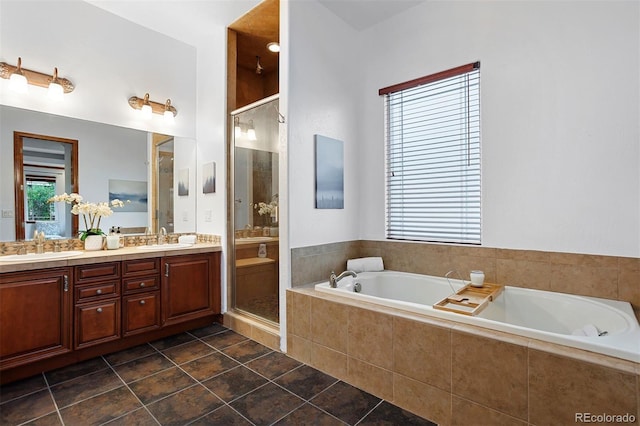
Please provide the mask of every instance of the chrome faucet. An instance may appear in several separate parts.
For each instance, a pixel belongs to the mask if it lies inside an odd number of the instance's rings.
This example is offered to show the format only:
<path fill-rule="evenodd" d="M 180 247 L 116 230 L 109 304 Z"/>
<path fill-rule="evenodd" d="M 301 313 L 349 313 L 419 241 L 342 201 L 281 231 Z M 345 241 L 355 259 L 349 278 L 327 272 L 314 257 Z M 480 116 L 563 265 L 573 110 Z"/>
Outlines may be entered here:
<path fill-rule="evenodd" d="M 165 227 L 161 227 L 157 239 L 157 244 L 160 245 L 165 244 L 167 239 L 167 232 Z"/>
<path fill-rule="evenodd" d="M 346 276 L 357 277 L 357 273 L 353 271 L 347 270 L 343 272 L 338 276 L 336 276 L 334 271 L 331 272 L 329 280 L 330 286 L 331 288 L 335 288 L 337 287 L 337 283 Z"/>
<path fill-rule="evenodd" d="M 450 279 L 450 275 L 454 273 L 457 274 L 458 277 L 462 283 L 463 288 L 466 284 L 460 273 L 456 270 L 450 270 L 445 274 L 445 278 L 446 278 L 450 286 L 453 293 L 454 293 L 455 295 L 456 291 L 451 283 Z"/>

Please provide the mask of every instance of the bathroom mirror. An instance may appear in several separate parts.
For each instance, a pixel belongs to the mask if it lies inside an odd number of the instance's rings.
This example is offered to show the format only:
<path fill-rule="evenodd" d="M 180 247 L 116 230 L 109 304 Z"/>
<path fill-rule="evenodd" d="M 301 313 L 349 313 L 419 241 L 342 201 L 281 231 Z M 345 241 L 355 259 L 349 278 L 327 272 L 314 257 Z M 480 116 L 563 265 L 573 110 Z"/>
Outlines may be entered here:
<path fill-rule="evenodd" d="M 119 188 L 139 188 L 143 182 L 148 193 L 144 203 L 149 203 L 146 207 L 134 209 L 114 209 L 114 214 L 103 219 L 99 227 L 106 232 L 113 226 L 134 230 L 142 230 L 152 226 L 152 206 L 148 198 L 152 198 L 150 158 L 152 136 L 148 133 L 138 130 L 0 105 L 0 152 L 13 153 L 14 132 L 44 135 L 67 140 L 77 140 L 77 190 L 87 201 L 96 202 L 108 201 L 110 191 Z M 12 155 L 0 155 L 0 207 L 2 214 L 0 221 L 0 241 L 13 241 L 19 238 L 15 225 L 18 221 L 33 222 L 17 209 L 15 202 L 15 167 Z M 174 198 L 173 203 L 180 205 L 179 210 L 182 228 L 188 230 L 179 232 L 195 232 L 195 189 L 192 194 Z M 180 144 L 181 153 L 180 167 L 191 174 L 191 180 L 195 183 L 196 140 L 177 138 Z M 24 238 L 29 239 L 34 234 L 25 228 Z M 70 192 L 60 185 L 55 193 Z M 60 236 L 66 235 L 66 229 L 58 232 Z M 47 227 L 45 234 L 54 236 Z M 78 228 L 83 229 L 85 224 L 80 223 Z M 173 202 L 162 202 L 166 205 Z"/>

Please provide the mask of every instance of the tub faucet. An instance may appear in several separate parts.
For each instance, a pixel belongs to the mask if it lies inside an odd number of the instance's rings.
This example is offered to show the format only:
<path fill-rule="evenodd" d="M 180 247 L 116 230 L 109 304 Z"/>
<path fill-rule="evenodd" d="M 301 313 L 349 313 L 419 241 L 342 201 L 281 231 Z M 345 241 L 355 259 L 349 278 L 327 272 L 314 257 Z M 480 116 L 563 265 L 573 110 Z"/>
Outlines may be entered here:
<path fill-rule="evenodd" d="M 331 288 L 335 288 L 337 287 L 337 283 L 346 276 L 357 277 L 357 273 L 349 270 L 346 270 L 338 276 L 336 276 L 334 271 L 332 271 L 329 279 L 330 285 Z"/>
<path fill-rule="evenodd" d="M 455 273 L 458 277 L 462 283 L 463 287 L 466 285 L 464 280 L 461 275 L 457 270 L 451 270 L 445 274 L 445 278 L 446 278 L 450 286 L 453 293 L 454 295 L 456 292 L 456 291 L 451 283 L 450 279 L 449 279 L 451 274 Z"/>

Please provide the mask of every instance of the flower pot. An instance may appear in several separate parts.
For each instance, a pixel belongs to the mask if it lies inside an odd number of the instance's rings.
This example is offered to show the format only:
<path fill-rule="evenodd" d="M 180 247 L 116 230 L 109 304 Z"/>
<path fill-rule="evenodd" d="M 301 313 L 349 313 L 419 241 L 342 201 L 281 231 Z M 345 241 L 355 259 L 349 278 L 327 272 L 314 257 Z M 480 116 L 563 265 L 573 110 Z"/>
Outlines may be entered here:
<path fill-rule="evenodd" d="M 88 251 L 90 251 L 101 250 L 103 246 L 103 236 L 101 235 L 88 235 L 84 241 L 84 249 Z"/>

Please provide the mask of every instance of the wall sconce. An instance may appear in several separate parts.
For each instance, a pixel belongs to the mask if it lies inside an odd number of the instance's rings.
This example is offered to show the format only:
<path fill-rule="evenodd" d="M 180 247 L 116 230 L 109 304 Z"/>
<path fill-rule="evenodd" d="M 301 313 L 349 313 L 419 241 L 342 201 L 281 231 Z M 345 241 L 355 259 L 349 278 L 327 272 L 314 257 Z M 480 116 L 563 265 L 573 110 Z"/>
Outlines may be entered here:
<path fill-rule="evenodd" d="M 26 93 L 29 84 L 49 89 L 49 96 L 55 99 L 62 99 L 64 93 L 71 93 L 74 89 L 74 85 L 68 79 L 58 77 L 58 70 L 54 67 L 54 74 L 50 75 L 23 68 L 20 56 L 18 59 L 17 66 L 13 66 L 4 62 L 0 62 L 0 78 L 9 79 L 9 87 L 13 90 L 19 93 Z"/>
<path fill-rule="evenodd" d="M 149 95 L 147 92 L 143 98 L 139 98 L 135 96 L 130 97 L 128 101 L 130 106 L 135 109 L 141 110 L 145 118 L 151 118 L 153 113 L 163 115 L 167 122 L 173 122 L 174 118 L 177 114 L 177 109 L 171 104 L 171 100 L 169 99 L 163 104 L 149 100 Z"/>

